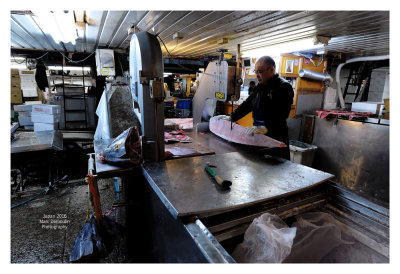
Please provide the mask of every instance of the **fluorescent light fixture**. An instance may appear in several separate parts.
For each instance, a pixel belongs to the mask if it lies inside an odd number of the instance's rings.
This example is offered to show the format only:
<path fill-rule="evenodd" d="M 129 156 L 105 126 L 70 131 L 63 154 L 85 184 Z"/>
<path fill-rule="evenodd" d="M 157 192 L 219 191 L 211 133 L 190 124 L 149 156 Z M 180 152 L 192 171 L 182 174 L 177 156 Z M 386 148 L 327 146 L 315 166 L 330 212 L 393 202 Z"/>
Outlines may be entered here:
<path fill-rule="evenodd" d="M 64 69 L 65 72 L 65 70 L 76 71 L 82 71 L 82 67 L 67 66 L 61 67 L 63 66 L 48 66 L 48 69 L 51 70 L 60 70 Z M 83 70 L 85 71 L 89 71 L 92 69 L 89 67 L 83 67 Z"/>
<path fill-rule="evenodd" d="M 268 46 L 255 49 L 247 49 L 249 50 L 244 49 L 242 52 L 241 57 L 251 57 L 255 58 L 260 57 L 266 55 L 279 55 L 283 53 L 289 53 L 308 50 L 314 50 L 318 48 L 323 48 L 323 45 L 317 44 L 315 46 L 313 38 L 309 38 L 307 39 L 297 40 L 295 41 Z"/>
<path fill-rule="evenodd" d="M 51 36 L 57 44 L 61 42 L 65 43 L 71 43 L 75 46 L 75 40 L 78 38 L 77 33 L 73 11 L 63 10 L 51 11 L 36 10 L 32 12 L 36 15 L 35 20 L 43 31 Z"/>
<path fill-rule="evenodd" d="M 15 63 L 11 64 L 10 68 L 13 69 L 27 69 L 26 65 L 25 63 L 21 64 L 20 64 Z"/>

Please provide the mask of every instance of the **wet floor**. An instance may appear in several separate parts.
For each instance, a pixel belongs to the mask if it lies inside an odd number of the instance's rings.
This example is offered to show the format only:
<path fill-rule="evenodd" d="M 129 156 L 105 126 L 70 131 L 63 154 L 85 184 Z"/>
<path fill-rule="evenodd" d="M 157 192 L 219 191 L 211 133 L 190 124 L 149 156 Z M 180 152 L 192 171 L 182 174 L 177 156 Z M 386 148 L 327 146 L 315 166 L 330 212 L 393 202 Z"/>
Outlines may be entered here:
<path fill-rule="evenodd" d="M 83 179 L 71 182 L 45 195 L 41 195 L 35 199 L 23 205 L 11 209 L 11 263 L 69 263 L 70 254 L 77 236 L 85 222 L 88 210 L 88 186 Z M 103 212 L 117 223 L 124 226 L 125 218 L 125 210 L 123 206 L 119 207 L 113 207 L 116 203 L 121 202 L 122 197 L 118 200 L 113 178 L 98 180 L 101 203 Z M 123 262 L 130 262 L 131 259 L 124 245 L 121 241 L 109 256 L 99 261 L 112 263 Z M 41 188 L 32 186 L 30 192 L 22 197 L 11 199 L 11 204 L 16 205 L 32 197 L 35 193 L 39 193 Z M 92 206 L 91 213 L 94 213 Z"/>

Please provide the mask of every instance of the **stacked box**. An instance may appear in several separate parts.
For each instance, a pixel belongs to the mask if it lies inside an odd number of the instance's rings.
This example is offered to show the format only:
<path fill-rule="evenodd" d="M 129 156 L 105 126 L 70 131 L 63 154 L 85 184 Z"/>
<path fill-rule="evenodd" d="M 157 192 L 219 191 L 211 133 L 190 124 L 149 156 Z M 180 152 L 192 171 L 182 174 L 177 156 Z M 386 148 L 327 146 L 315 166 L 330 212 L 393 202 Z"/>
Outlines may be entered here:
<path fill-rule="evenodd" d="M 21 82 L 18 69 L 11 69 L 11 82 L 10 80 L 11 88 L 11 103 L 23 103 L 22 93 L 21 86 Z"/>
<path fill-rule="evenodd" d="M 38 131 L 57 130 L 58 128 L 58 124 L 60 119 L 61 107 L 58 105 L 51 105 L 43 104 L 41 105 L 33 105 L 32 108 L 31 120 L 32 120 L 34 127 L 34 131 Z"/>
<path fill-rule="evenodd" d="M 35 71 L 23 70 L 21 70 L 20 73 L 21 87 L 23 95 L 23 97 L 37 97 L 38 95 L 35 77 Z"/>
<path fill-rule="evenodd" d="M 32 129 L 33 123 L 31 119 L 32 105 L 26 104 L 22 104 L 20 105 L 14 105 L 14 111 L 18 113 L 18 118 L 20 126 L 24 126 L 25 129 Z"/>

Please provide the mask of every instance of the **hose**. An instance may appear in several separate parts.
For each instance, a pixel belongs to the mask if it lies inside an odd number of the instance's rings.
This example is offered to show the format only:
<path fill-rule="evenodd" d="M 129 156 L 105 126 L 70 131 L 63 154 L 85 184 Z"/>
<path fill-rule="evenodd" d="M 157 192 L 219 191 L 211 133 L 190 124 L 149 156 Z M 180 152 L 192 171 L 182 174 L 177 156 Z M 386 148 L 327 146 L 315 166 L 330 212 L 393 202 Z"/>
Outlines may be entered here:
<path fill-rule="evenodd" d="M 68 175 L 65 175 L 64 177 L 57 181 L 47 188 L 41 191 L 41 192 L 27 200 L 18 204 L 11 206 L 11 210 L 12 209 L 27 203 L 35 199 L 44 193 L 49 189 L 55 184 L 63 181 L 67 179 Z"/>
<path fill-rule="evenodd" d="M 12 206 L 11 205 L 11 209 L 15 208 L 19 206 L 27 203 L 35 199 L 42 194 L 46 192 L 46 189 L 43 190 L 38 194 L 27 200 L 16 205 Z"/>

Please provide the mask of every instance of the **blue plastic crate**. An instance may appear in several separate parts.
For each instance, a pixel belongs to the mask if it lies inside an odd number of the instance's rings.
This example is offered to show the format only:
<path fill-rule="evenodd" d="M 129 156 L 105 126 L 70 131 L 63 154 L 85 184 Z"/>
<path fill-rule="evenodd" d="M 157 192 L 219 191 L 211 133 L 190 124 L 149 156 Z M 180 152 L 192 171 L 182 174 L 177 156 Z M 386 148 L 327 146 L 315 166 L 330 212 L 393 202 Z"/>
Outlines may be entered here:
<path fill-rule="evenodd" d="M 176 106 L 177 109 L 190 109 L 191 105 L 192 101 L 191 103 L 191 100 L 178 100 Z"/>

